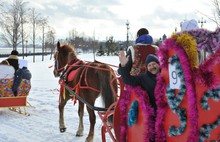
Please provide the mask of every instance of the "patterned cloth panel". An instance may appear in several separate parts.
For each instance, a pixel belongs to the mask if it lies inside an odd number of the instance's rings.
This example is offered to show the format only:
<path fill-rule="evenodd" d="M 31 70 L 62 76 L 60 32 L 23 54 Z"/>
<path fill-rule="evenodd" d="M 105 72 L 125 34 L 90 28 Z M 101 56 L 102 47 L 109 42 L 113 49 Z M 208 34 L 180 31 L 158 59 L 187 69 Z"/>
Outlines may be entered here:
<path fill-rule="evenodd" d="M 12 91 L 13 79 L 0 79 L 0 97 L 14 97 L 14 95 Z M 29 80 L 23 79 L 18 89 L 18 93 L 17 96 L 28 96 L 29 92 L 31 88 L 31 84 Z"/>

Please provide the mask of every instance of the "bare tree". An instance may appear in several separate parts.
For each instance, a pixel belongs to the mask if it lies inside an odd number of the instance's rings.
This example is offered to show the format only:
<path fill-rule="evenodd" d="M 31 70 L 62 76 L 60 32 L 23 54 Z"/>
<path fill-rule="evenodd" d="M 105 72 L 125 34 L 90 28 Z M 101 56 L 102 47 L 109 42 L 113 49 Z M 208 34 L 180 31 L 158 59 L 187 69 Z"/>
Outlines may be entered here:
<path fill-rule="evenodd" d="M 24 18 L 21 17 L 23 17 L 26 10 L 25 7 L 25 3 L 21 0 L 14 0 L 12 1 L 14 2 L 10 3 L 5 2 L 0 8 L 0 28 L 2 29 L 2 33 L 0 35 L 0 40 L 5 44 L 8 46 L 14 48 L 12 49 L 17 49 L 17 46 L 22 42 L 21 39 L 21 33 L 23 33 L 22 25 Z"/>
<path fill-rule="evenodd" d="M 43 19 L 39 20 L 39 24 L 42 28 L 42 62 L 44 59 L 45 45 L 45 27 L 46 27 L 48 23 L 47 18 L 41 18 Z"/>
<path fill-rule="evenodd" d="M 36 47 L 35 49 L 36 45 L 35 43 L 36 39 L 36 31 L 37 23 L 38 25 L 41 20 L 40 13 L 37 13 L 35 9 L 33 7 L 31 10 L 30 19 L 31 25 L 32 23 L 33 33 L 32 32 L 33 36 L 32 38 L 33 44 L 33 62 L 35 62 L 35 51 Z"/>
<path fill-rule="evenodd" d="M 50 27 L 46 35 L 45 43 L 45 47 L 46 49 L 50 49 L 51 53 L 50 59 L 52 59 L 52 56 L 55 50 L 55 30 L 51 27 Z"/>
<path fill-rule="evenodd" d="M 214 7 L 213 11 L 213 15 L 211 16 L 210 14 L 206 14 L 200 11 L 197 11 L 200 13 L 210 20 L 214 22 L 217 26 L 218 28 L 220 25 L 220 10 L 219 3 L 220 5 L 220 0 L 212 0 L 213 7 Z"/>
<path fill-rule="evenodd" d="M 22 4 L 20 8 L 20 12 L 21 22 L 21 36 L 22 50 L 23 60 L 24 58 L 24 44 L 25 40 L 27 37 L 27 36 L 24 30 L 24 24 L 27 23 L 27 19 L 26 21 L 27 17 L 26 19 L 27 13 L 27 9 L 25 9 L 25 5 L 28 3 L 25 2 L 23 3 Z"/>
<path fill-rule="evenodd" d="M 213 0 L 213 5 L 215 9 L 214 10 L 214 16 L 211 20 L 215 22 L 217 26 L 220 26 L 220 9 L 219 4 L 220 6 L 220 0 Z"/>

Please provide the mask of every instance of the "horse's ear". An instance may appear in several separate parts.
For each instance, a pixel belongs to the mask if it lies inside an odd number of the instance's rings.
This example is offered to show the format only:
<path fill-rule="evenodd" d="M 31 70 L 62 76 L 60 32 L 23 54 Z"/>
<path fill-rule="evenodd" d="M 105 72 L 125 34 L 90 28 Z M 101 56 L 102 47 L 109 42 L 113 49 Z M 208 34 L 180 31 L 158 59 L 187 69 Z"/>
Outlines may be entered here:
<path fill-rule="evenodd" d="M 57 45 L 57 50 L 61 49 L 60 48 L 60 42 L 58 40 Z"/>

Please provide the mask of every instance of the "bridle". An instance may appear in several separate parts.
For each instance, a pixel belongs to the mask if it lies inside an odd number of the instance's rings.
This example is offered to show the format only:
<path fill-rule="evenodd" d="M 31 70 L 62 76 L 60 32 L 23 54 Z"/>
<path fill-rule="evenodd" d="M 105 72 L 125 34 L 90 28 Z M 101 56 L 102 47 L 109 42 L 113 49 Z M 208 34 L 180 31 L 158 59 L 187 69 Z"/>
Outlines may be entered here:
<path fill-rule="evenodd" d="M 55 63 L 54 67 L 55 65 L 54 69 L 54 73 L 59 74 L 61 73 L 59 72 L 63 72 L 66 68 L 67 66 L 72 65 L 79 60 L 75 57 L 74 57 L 67 62 L 64 66 L 59 68 L 59 59 L 58 61 L 59 55 L 59 51 L 56 51 L 54 55 L 55 62 L 54 65 Z"/>
<path fill-rule="evenodd" d="M 59 60 L 58 59 L 59 55 L 59 51 L 57 50 L 54 55 L 55 62 L 54 60 L 55 64 L 54 62 L 54 71 L 57 75 L 58 74 L 64 70 L 65 66 L 59 68 Z"/>

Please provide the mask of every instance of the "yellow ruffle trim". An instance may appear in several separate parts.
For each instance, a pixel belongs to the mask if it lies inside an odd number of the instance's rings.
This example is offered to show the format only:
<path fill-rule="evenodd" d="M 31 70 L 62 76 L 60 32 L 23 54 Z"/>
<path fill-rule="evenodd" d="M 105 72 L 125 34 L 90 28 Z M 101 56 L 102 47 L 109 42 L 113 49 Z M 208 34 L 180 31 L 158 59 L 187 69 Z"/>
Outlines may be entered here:
<path fill-rule="evenodd" d="M 176 42 L 181 44 L 184 47 L 185 51 L 187 54 L 189 58 L 190 62 L 192 68 L 197 68 L 198 66 L 198 56 L 197 45 L 196 41 L 193 37 L 186 33 L 183 33 L 179 35 L 175 35 L 177 34 L 172 35 L 172 38 L 174 38 Z"/>

